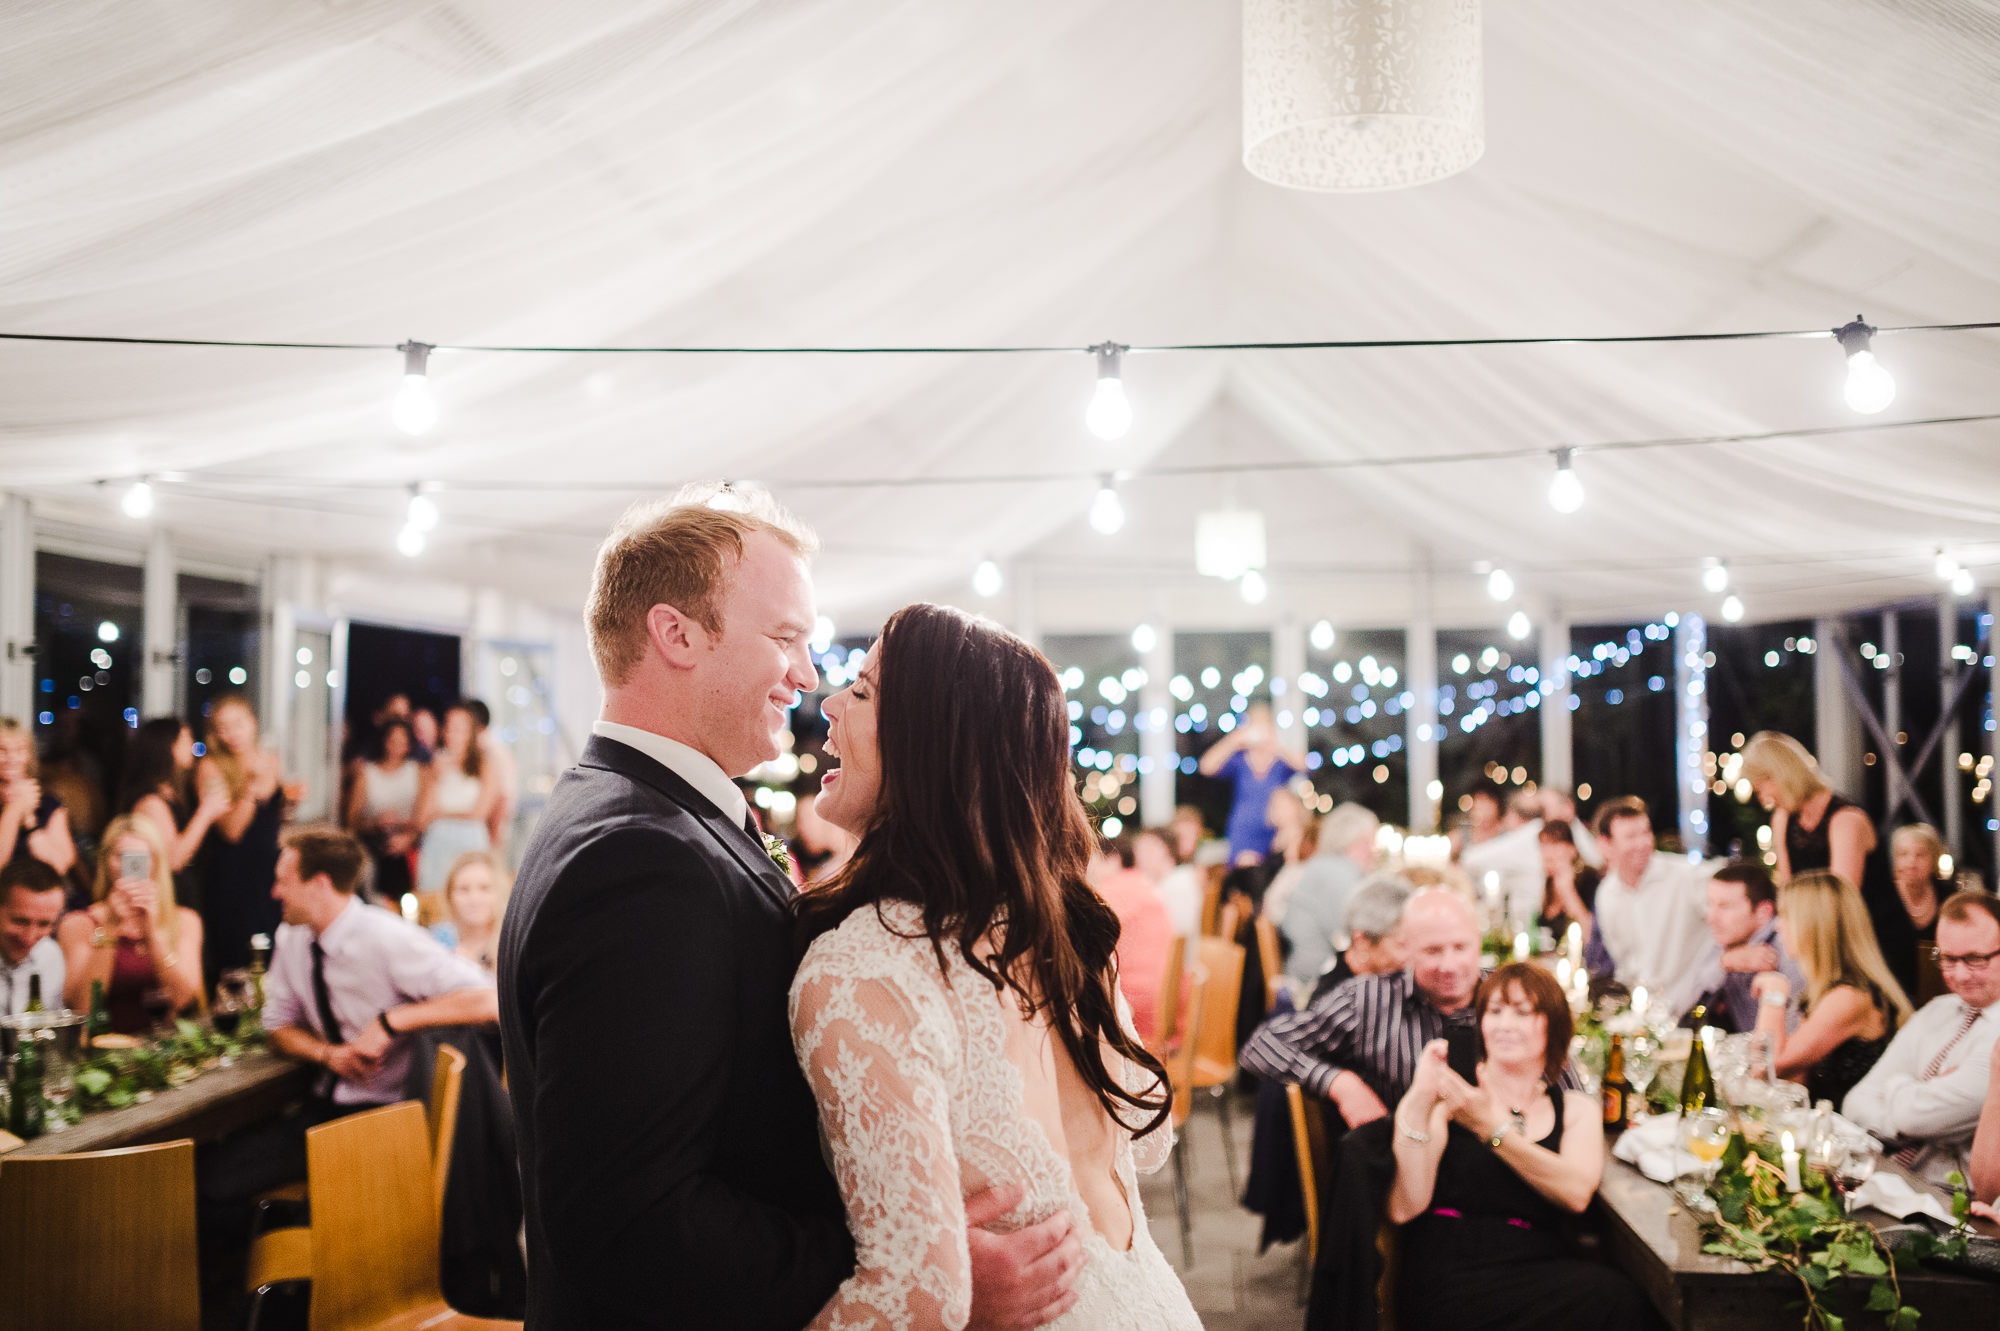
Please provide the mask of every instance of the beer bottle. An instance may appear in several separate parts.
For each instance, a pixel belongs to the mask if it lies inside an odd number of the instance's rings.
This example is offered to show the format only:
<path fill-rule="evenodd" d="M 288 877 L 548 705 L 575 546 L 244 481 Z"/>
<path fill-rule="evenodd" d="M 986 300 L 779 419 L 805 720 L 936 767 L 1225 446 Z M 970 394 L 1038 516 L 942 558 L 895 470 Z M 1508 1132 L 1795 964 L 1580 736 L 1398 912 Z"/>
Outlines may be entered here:
<path fill-rule="evenodd" d="M 94 1043 L 98 1036 L 110 1033 L 110 1021 L 104 981 L 94 978 L 91 983 L 89 1005 L 85 1032 L 88 1040 Z"/>
<path fill-rule="evenodd" d="M 1626 1075 L 1622 1036 L 1612 1034 L 1601 1089 L 1605 1132 L 1609 1135 L 1616 1135 L 1624 1130 L 1630 1118 L 1633 1089 Z"/>
<path fill-rule="evenodd" d="M 1702 1035 L 1703 1029 L 1706 1025 L 1706 1007 L 1698 1006 L 1689 1015 L 1694 1027 L 1691 1049 L 1682 1083 L 1680 1098 L 1680 1109 L 1683 1114 L 1696 1114 L 1716 1103 L 1716 1091 Z"/>

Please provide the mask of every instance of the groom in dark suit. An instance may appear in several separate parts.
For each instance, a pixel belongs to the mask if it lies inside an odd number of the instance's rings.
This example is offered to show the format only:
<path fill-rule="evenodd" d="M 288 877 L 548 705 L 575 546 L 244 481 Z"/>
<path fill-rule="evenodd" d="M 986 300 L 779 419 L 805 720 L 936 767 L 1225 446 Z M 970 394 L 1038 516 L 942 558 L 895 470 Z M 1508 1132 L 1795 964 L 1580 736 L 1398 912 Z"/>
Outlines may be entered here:
<path fill-rule="evenodd" d="M 503 925 L 499 962 L 501 1025 L 518 1128 L 528 1241 L 529 1327 L 541 1331 L 671 1327 L 794 1330 L 807 1324 L 855 1267 L 841 1199 L 820 1152 L 815 1105 L 792 1052 L 786 998 L 795 962 L 788 877 L 771 861 L 734 778 L 775 757 L 791 706 L 817 683 L 807 646 L 816 614 L 807 566 L 814 538 L 767 498 L 708 485 L 629 512 L 600 549 L 585 619 L 604 692 L 604 709 L 578 764 L 560 778 L 530 840 Z M 1032 1327 L 1065 1311 L 1082 1250 L 1067 1213 L 1003 1237 L 976 1228 L 1018 1204 L 1017 1187 L 969 1198 L 977 1327 Z"/>

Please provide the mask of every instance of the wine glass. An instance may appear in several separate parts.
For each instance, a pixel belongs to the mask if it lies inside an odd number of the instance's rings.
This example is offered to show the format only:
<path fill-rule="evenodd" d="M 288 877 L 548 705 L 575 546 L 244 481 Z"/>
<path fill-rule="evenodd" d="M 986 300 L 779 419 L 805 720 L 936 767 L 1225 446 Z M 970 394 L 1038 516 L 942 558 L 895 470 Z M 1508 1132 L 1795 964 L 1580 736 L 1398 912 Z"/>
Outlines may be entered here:
<path fill-rule="evenodd" d="M 215 999 L 210 1016 L 212 1026 L 216 1033 L 232 1041 L 239 1030 L 245 1006 L 242 984 L 231 982 L 230 975 L 226 973 L 218 982 Z M 220 1056 L 221 1066 L 231 1066 L 234 1060 L 226 1050 Z"/>
<path fill-rule="evenodd" d="M 46 1117 L 46 1130 L 58 1133 L 69 1125 L 60 1112 L 74 1094 L 73 1066 L 62 1047 L 62 1042 L 54 1029 L 44 1029 L 35 1036 L 43 1043 L 43 1097 L 48 1109 Z M 29 1038 L 24 1031 L 22 1038 Z"/>
<path fill-rule="evenodd" d="M 1625 1076 L 1637 1094 L 1633 1118 L 1643 1117 L 1645 1111 L 1647 1091 L 1658 1069 L 1660 1047 L 1653 1038 L 1642 1034 L 1629 1039 L 1625 1048 Z"/>
<path fill-rule="evenodd" d="M 1834 1150 L 1830 1163 L 1830 1178 L 1835 1189 L 1842 1195 L 1844 1208 L 1851 1210 L 1853 1205 L 1852 1193 L 1861 1187 L 1876 1170 L 1879 1163 L 1878 1156 L 1864 1143 Z"/>
<path fill-rule="evenodd" d="M 163 1037 L 167 1033 L 167 1022 L 172 1010 L 171 995 L 164 986 L 150 985 L 141 994 L 141 1007 L 146 1019 L 148 1029 L 157 1037 Z"/>
<path fill-rule="evenodd" d="M 1732 1130 L 1729 1116 L 1719 1109 L 1709 1108 L 1685 1118 L 1682 1128 L 1682 1139 L 1688 1150 L 1702 1165 L 1702 1185 L 1700 1191 L 1684 1198 L 1692 1209 L 1713 1210 L 1713 1203 L 1706 1195 L 1728 1145 Z"/>

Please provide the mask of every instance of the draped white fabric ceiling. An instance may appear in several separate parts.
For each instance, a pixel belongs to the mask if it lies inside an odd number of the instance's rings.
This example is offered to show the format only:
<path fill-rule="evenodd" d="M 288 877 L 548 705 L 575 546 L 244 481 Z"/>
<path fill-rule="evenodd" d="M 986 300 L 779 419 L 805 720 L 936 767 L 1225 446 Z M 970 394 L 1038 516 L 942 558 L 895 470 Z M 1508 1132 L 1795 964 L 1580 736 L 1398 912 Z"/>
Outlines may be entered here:
<path fill-rule="evenodd" d="M 1486 7 L 1486 156 L 1459 177 L 1409 192 L 1345 197 L 1287 193 L 1242 170 L 1237 6 L 1133 0 L 950 4 L 621 1 L 44 3 L 11 10 L 0 50 L 0 330 L 189 337 L 528 344 L 989 344 L 1660 333 L 2000 318 L 2000 5 L 1965 1 L 1495 0 Z M 1698 558 L 1727 555 L 1753 619 L 1936 594 L 1929 552 L 1945 542 L 1984 577 L 2000 562 L 2000 422 L 1578 456 L 1589 502 L 1570 518 L 1547 508 L 1548 459 L 1240 475 L 1145 476 L 1145 469 L 1237 461 L 1380 458 L 1853 424 L 1830 341 L 1662 346 L 1136 355 L 1125 366 L 1137 420 L 1116 445 L 1083 430 L 1092 369 L 1086 356 L 697 357 L 441 354 L 432 360 L 441 425 L 413 444 L 387 423 L 400 363 L 391 353 L 161 349 L 12 343 L 0 348 L 0 486 L 32 494 L 44 512 L 116 518 L 118 492 L 134 474 L 167 472 L 157 517 L 191 544 L 315 552 L 392 571 L 405 482 L 436 482 L 444 520 L 420 569 L 574 606 L 598 535 L 630 498 L 715 473 L 764 480 L 822 531 L 821 599 L 848 626 L 920 595 L 968 601 L 973 562 L 992 553 L 1014 574 L 996 612 L 1031 577 L 1043 629 L 1112 626 L 1161 613 L 1191 627 L 1253 622 L 1278 606 L 1355 625 L 1400 622 L 1414 565 L 1431 561 L 1444 623 L 1499 623 L 1471 564 L 1507 565 L 1532 612 L 1554 599 L 1578 622 L 1703 608 Z M 2000 337 L 1912 334 L 1877 342 L 1901 389 L 1884 421 L 2000 411 Z M 1258 611 L 1193 572 L 1194 513 L 1232 500 L 1268 514 L 1273 602 Z M 1127 530 L 1104 538 L 1084 523 L 1098 470 L 1126 469 Z M 883 487 L 852 482 L 1054 473 L 1056 479 Z"/>

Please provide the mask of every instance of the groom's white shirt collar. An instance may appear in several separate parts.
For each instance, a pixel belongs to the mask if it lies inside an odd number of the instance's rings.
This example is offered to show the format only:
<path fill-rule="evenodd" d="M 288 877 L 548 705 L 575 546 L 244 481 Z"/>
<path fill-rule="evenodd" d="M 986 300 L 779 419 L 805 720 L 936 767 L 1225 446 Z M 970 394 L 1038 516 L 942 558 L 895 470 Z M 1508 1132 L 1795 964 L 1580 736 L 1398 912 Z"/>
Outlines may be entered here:
<path fill-rule="evenodd" d="M 592 734 L 625 744 L 652 758 L 684 780 L 734 823 L 742 826 L 748 813 L 747 803 L 740 789 L 710 757 L 689 746 L 659 734 L 618 723 L 600 720 L 593 723 Z"/>

